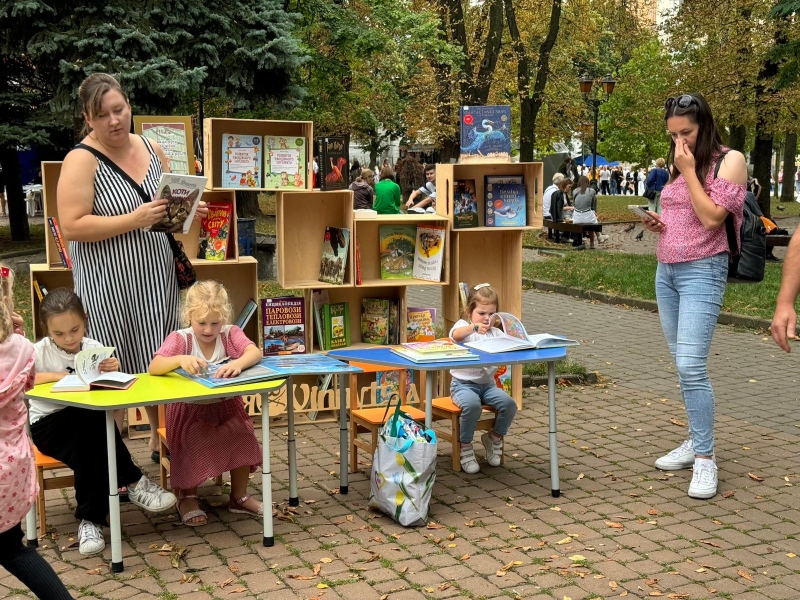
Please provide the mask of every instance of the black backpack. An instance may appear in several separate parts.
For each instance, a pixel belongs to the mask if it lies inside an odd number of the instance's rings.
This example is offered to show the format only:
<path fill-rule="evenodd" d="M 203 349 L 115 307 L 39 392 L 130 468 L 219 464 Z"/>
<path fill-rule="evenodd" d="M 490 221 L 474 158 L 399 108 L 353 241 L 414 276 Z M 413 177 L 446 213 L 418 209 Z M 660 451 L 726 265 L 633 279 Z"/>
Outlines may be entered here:
<path fill-rule="evenodd" d="M 766 229 L 761 218 L 763 214 L 753 193 L 747 190 L 743 207 L 743 218 L 740 231 L 741 248 L 738 248 L 734 227 L 734 215 L 729 213 L 725 220 L 726 233 L 730 251 L 729 258 L 728 282 L 760 282 L 764 279 L 767 249 Z M 720 158 L 715 169 L 715 178 L 717 177 L 725 152 Z"/>

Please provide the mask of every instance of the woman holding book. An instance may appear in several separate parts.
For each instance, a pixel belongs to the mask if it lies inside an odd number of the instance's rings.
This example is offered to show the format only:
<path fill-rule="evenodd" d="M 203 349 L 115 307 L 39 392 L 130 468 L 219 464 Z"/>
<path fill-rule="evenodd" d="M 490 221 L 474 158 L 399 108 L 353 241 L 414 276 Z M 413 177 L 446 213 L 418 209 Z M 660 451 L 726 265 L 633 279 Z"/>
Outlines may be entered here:
<path fill-rule="evenodd" d="M 168 160 L 159 145 L 143 137 L 130 134 L 132 113 L 128 98 L 115 78 L 107 74 L 96 73 L 89 76 L 78 88 L 86 134 L 81 143 L 65 157 L 58 183 L 58 218 L 63 235 L 69 242 L 75 288 L 92 320 L 92 336 L 115 348 L 123 371 L 130 373 L 145 373 L 153 353 L 178 325 L 179 297 L 173 254 L 166 235 L 144 230 L 164 219 L 167 200 L 143 201 L 154 196 L 162 173 L 168 170 Z M 150 427 L 150 449 L 155 452 L 158 447 L 156 427 Z M 146 407 L 150 423 L 158 423 L 158 407 Z M 201 201 L 194 218 L 200 221 L 207 213 L 206 204 Z M 122 414 L 120 410 L 116 420 L 121 426 Z"/>
<path fill-rule="evenodd" d="M 642 218 L 645 228 L 659 235 L 657 250 L 656 294 L 662 327 L 677 368 L 680 388 L 689 422 L 689 439 L 654 463 L 661 470 L 678 470 L 693 467 L 693 475 L 688 490 L 689 497 L 707 499 L 716 495 L 718 477 L 714 449 L 714 395 L 707 369 L 708 354 L 726 286 L 729 252 L 725 222 L 729 214 L 733 216 L 733 226 L 738 240 L 742 221 L 747 173 L 744 156 L 740 152 L 724 149 L 709 106 L 701 94 L 686 94 L 666 99 L 664 120 L 672 142 L 667 161 L 673 165 L 661 195 L 662 212 L 659 220 Z"/>

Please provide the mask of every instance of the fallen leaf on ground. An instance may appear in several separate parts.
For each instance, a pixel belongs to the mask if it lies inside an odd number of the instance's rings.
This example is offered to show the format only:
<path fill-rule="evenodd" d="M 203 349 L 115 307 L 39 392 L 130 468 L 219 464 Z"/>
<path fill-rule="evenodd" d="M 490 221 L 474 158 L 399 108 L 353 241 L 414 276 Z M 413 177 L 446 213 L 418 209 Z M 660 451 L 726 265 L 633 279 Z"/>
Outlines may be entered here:
<path fill-rule="evenodd" d="M 465 554 L 459 559 L 463 561 L 470 559 L 470 555 L 469 554 Z"/>
<path fill-rule="evenodd" d="M 686 423 L 685 423 L 678 419 L 674 418 L 673 418 L 669 420 L 671 421 L 669 422 L 677 426 L 686 427 Z"/>
<path fill-rule="evenodd" d="M 765 481 L 763 480 L 765 479 L 753 473 L 748 473 L 748 475 L 751 479 L 755 481 L 761 482 Z"/>
<path fill-rule="evenodd" d="M 700 540 L 700 543 L 708 545 L 714 547 L 718 548 L 722 546 L 719 544 L 711 540 Z"/>
<path fill-rule="evenodd" d="M 657 515 L 658 515 L 658 510 L 652 508 L 648 510 L 648 514 L 652 516 Z"/>
<path fill-rule="evenodd" d="M 607 526 L 612 528 L 619 529 L 623 529 L 624 527 L 621 523 L 609 521 L 604 521 Z"/>
<path fill-rule="evenodd" d="M 324 583 L 320 583 L 315 586 L 319 589 L 326 589 L 330 586 Z"/>
<path fill-rule="evenodd" d="M 430 521 L 427 525 L 427 529 L 440 529 L 444 528 L 444 526 L 437 523 Z"/>
<path fill-rule="evenodd" d="M 722 494 L 723 498 L 730 498 L 734 496 L 736 491 L 732 490 Z"/>
<path fill-rule="evenodd" d="M 749 581 L 754 582 L 754 580 L 750 574 L 746 571 L 742 569 L 740 569 L 736 571 L 740 577 L 744 578 Z"/>
<path fill-rule="evenodd" d="M 328 557 L 324 557 L 320 559 L 321 564 L 322 563 L 331 563 L 333 559 L 332 559 Z"/>

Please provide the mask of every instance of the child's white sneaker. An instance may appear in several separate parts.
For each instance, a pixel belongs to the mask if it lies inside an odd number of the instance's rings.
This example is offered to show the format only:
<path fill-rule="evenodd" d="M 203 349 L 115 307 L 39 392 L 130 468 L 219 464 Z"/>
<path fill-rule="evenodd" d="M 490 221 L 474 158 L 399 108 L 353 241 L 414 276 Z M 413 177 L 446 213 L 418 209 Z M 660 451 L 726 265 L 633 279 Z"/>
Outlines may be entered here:
<path fill-rule="evenodd" d="M 461 448 L 460 453 L 460 461 L 462 470 L 467 473 L 472 474 L 479 472 L 479 465 L 475 457 L 473 446 L 471 446 Z"/>
<path fill-rule="evenodd" d="M 158 513 L 168 511 L 176 504 L 177 500 L 174 494 L 165 490 L 153 482 L 143 475 L 133 489 L 129 489 L 128 495 L 131 503 L 151 512 Z"/>
<path fill-rule="evenodd" d="M 689 486 L 688 495 L 693 498 L 704 499 L 709 499 L 716 495 L 718 483 L 718 469 L 713 459 L 696 458 L 694 462 L 694 470 L 692 480 Z"/>
<path fill-rule="evenodd" d="M 102 527 L 87 520 L 82 520 L 79 526 L 78 534 L 79 542 L 79 554 L 86 556 L 93 555 L 102 552 L 105 548 L 105 544 Z"/>
<path fill-rule="evenodd" d="M 489 465 L 495 467 L 500 466 L 503 448 L 503 440 L 496 438 L 489 433 L 491 432 L 486 432 L 481 436 L 481 440 L 486 452 L 486 459 Z"/>

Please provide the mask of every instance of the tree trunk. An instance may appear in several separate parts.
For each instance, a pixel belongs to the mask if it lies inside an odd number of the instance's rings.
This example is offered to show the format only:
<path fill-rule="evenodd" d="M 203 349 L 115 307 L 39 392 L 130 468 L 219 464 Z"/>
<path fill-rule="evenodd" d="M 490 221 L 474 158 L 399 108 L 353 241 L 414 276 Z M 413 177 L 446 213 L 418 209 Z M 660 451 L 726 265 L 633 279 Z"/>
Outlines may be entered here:
<path fill-rule="evenodd" d="M 464 99 L 466 105 L 487 105 L 488 97 L 501 46 L 503 34 L 503 0 L 491 0 L 489 11 L 489 28 L 486 39 L 483 59 L 473 85 Z"/>
<path fill-rule="evenodd" d="M 458 159 L 460 154 L 460 140 L 452 135 L 451 127 L 445 125 L 451 124 L 452 116 L 452 91 L 450 66 L 446 63 L 435 63 L 434 68 L 436 73 L 437 91 L 437 112 L 438 122 L 441 126 L 437 128 L 438 133 L 436 142 L 440 152 L 440 162 L 447 163 L 452 159 Z M 444 3 L 439 3 L 438 8 L 440 23 L 438 30 L 438 39 L 447 44 L 447 8 Z M 458 136 L 458 129 L 455 134 Z"/>
<path fill-rule="evenodd" d="M 729 147 L 734 150 L 744 153 L 745 150 L 746 136 L 747 131 L 746 126 L 733 124 L 730 128 L 729 141 Z"/>
<path fill-rule="evenodd" d="M 774 188 L 773 195 L 778 200 L 780 187 L 778 179 L 779 179 L 780 163 L 782 146 L 781 142 L 773 138 L 773 144 L 774 164 L 772 168 L 772 174 L 774 181 Z"/>
<path fill-rule="evenodd" d="M 259 206 L 258 197 L 259 193 L 254 191 L 240 191 L 236 191 L 237 215 L 238 218 L 255 218 L 264 216 Z"/>
<path fill-rule="evenodd" d="M 795 158 L 797 151 L 797 134 L 793 133 L 787 132 L 785 137 L 783 165 L 783 188 L 780 197 L 781 203 L 790 203 L 794 201 L 794 186 L 796 166 L 795 163 Z"/>
<path fill-rule="evenodd" d="M 30 241 L 30 231 L 26 207 L 25 197 L 22 187 L 19 159 L 15 148 L 0 147 L 0 167 L 2 167 L 5 180 L 7 208 L 9 218 L 11 238 L 14 241 Z"/>
<path fill-rule="evenodd" d="M 512 47 L 517 59 L 517 85 L 520 98 L 520 137 L 519 141 L 521 162 L 531 162 L 533 158 L 533 136 L 532 103 L 530 95 L 530 62 L 527 55 L 527 50 L 521 38 L 517 24 L 513 0 L 504 0 L 505 11 L 510 35 L 512 40 Z"/>

